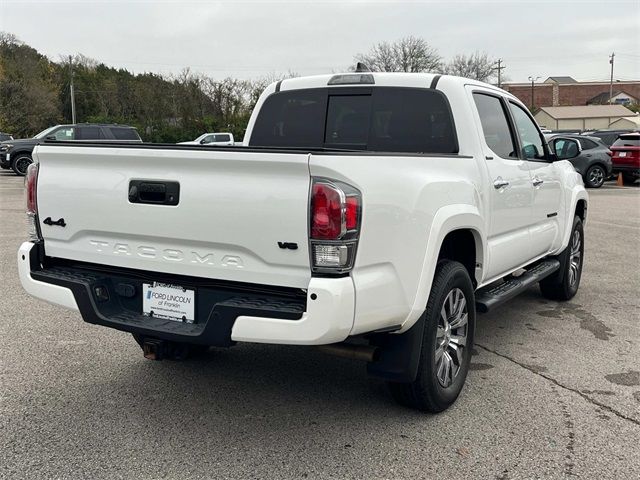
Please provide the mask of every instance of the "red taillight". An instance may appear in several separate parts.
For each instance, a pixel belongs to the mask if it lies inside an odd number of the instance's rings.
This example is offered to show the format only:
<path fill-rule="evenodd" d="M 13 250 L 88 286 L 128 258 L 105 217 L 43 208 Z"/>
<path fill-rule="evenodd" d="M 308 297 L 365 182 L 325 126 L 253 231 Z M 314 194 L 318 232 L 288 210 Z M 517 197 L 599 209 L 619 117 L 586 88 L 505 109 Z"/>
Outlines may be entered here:
<path fill-rule="evenodd" d="M 343 233 L 342 197 L 345 195 L 336 187 L 326 183 L 317 183 L 313 185 L 311 203 L 311 238 L 315 239 L 330 240 L 337 240 Z"/>
<path fill-rule="evenodd" d="M 310 201 L 310 246 L 313 272 L 327 274 L 343 274 L 348 272 L 353 268 L 360 230 L 362 202 L 360 192 L 350 185 L 333 180 L 317 178 L 313 180 Z"/>
<path fill-rule="evenodd" d="M 37 184 L 38 168 L 38 164 L 33 163 L 28 167 L 25 179 L 26 195 L 26 210 L 27 214 L 31 214 L 35 215 L 37 212 Z"/>

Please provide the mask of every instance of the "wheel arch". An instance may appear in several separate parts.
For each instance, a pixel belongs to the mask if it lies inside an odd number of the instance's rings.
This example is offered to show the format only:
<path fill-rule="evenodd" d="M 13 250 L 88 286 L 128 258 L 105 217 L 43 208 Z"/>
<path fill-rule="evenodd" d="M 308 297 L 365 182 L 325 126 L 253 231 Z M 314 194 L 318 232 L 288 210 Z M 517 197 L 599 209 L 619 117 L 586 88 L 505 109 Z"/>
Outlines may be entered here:
<path fill-rule="evenodd" d="M 475 286 L 481 278 L 486 255 L 486 240 L 484 222 L 477 207 L 472 205 L 464 204 L 455 204 L 442 207 L 435 214 L 428 236 L 427 246 L 423 262 L 422 271 L 417 286 L 412 307 L 410 312 L 402 326 L 401 332 L 408 330 L 421 316 L 427 303 L 438 260 L 444 258 L 461 262 L 467 269 Z M 473 244 L 473 255 L 467 251 L 459 251 L 459 248 L 469 248 Z"/>

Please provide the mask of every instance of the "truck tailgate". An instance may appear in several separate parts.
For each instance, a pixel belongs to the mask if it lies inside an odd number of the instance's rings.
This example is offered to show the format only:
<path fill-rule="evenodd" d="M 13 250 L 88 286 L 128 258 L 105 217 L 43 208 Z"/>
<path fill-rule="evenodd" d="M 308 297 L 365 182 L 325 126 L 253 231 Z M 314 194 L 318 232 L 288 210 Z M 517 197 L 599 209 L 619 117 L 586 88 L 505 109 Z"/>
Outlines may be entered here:
<path fill-rule="evenodd" d="M 307 237 L 309 184 L 308 155 L 299 153 L 284 153 L 206 150 L 138 147 L 52 146 L 44 145 L 37 148 L 35 154 L 40 164 L 37 193 L 40 224 L 47 256 L 150 271 L 262 284 L 306 288 L 310 278 L 309 258 Z M 131 203 L 128 198 L 132 180 L 160 184 L 167 182 L 179 182 L 178 205 Z M 47 217 L 55 221 L 63 217 L 65 226 L 44 224 Z"/>

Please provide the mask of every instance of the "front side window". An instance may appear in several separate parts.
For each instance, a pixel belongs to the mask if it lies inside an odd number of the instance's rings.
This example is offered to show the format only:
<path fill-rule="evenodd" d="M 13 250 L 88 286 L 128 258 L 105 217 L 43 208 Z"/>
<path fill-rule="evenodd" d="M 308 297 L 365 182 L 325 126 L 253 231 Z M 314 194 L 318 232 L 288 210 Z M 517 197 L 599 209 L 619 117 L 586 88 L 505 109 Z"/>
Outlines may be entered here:
<path fill-rule="evenodd" d="M 507 159 L 518 159 L 517 152 L 503 105 L 500 99 L 493 96 L 480 93 L 474 93 L 473 95 L 480 119 L 485 139 L 487 145 L 497 156 Z"/>
<path fill-rule="evenodd" d="M 545 159 L 545 152 L 540 132 L 537 126 L 528 114 L 519 105 L 509 102 L 515 125 L 521 141 L 522 157 L 528 160 L 538 160 Z"/>
<path fill-rule="evenodd" d="M 454 154 L 458 152 L 457 141 L 453 119 L 446 99 L 441 92 L 427 89 L 386 87 L 364 88 L 338 88 L 295 90 L 271 95 L 264 103 L 256 120 L 249 144 L 253 146 L 319 148 L 338 148 L 369 151 L 408 153 L 433 153 Z"/>
<path fill-rule="evenodd" d="M 206 144 L 213 143 L 215 140 L 215 135 L 207 135 L 209 136 L 205 136 L 200 142 L 202 144 Z"/>
<path fill-rule="evenodd" d="M 75 139 L 74 132 L 74 128 L 72 127 L 64 127 L 59 129 L 52 133 L 58 141 L 70 140 L 74 140 Z"/>

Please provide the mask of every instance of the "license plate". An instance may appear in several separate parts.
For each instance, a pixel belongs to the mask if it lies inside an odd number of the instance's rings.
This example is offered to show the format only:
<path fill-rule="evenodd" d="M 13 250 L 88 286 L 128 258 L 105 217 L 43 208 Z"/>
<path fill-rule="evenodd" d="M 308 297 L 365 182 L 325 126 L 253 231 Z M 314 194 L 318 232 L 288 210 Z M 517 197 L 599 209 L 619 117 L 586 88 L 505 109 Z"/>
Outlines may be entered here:
<path fill-rule="evenodd" d="M 626 157 L 627 152 L 619 152 L 618 156 L 621 157 Z"/>
<path fill-rule="evenodd" d="M 143 314 L 149 316 L 183 322 L 190 323 L 194 323 L 195 290 L 187 289 L 179 286 L 155 282 L 150 284 L 143 283 Z"/>

